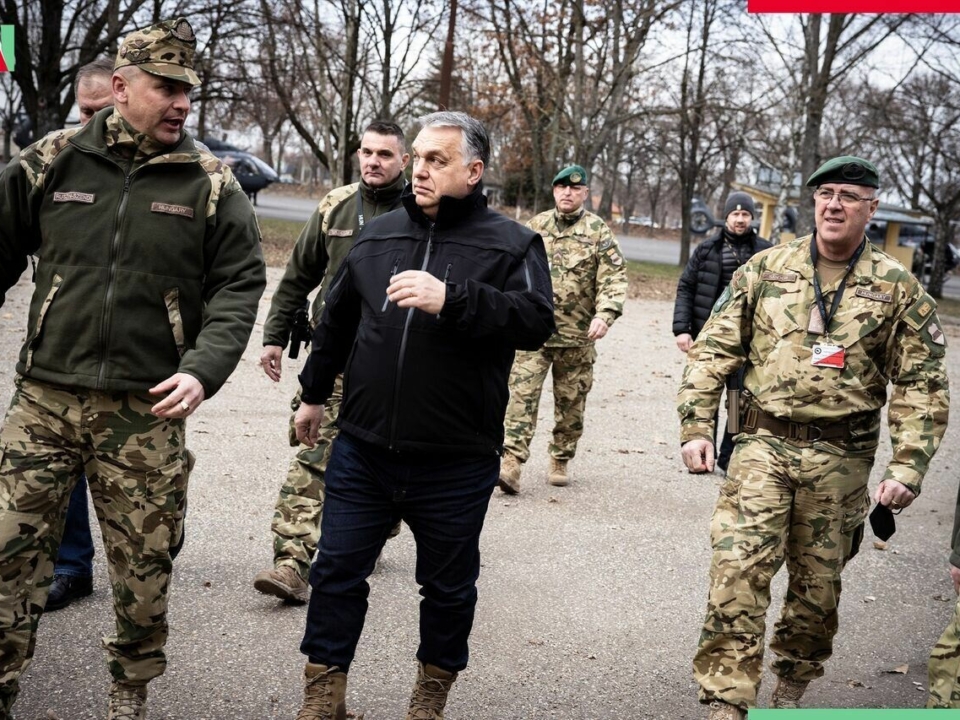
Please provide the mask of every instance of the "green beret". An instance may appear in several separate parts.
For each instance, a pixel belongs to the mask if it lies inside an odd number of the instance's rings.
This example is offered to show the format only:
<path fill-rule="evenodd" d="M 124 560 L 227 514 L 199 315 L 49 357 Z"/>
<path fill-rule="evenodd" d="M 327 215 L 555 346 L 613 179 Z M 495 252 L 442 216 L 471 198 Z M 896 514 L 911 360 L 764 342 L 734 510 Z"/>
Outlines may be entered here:
<path fill-rule="evenodd" d="M 148 73 L 196 86 L 201 82 L 194 69 L 194 59 L 196 44 L 196 39 L 190 23 L 184 18 L 173 19 L 133 32 L 122 41 L 113 69 L 131 65 L 136 66 Z"/>
<path fill-rule="evenodd" d="M 829 160 L 822 164 L 807 180 L 806 185 L 812 187 L 816 187 L 826 183 L 844 183 L 879 188 L 879 180 L 877 168 L 869 161 L 853 156 L 841 156 Z"/>
<path fill-rule="evenodd" d="M 582 166 L 576 165 L 571 165 L 561 170 L 554 178 L 552 184 L 553 186 L 560 185 L 575 186 L 588 184 L 588 175 L 586 171 Z"/>

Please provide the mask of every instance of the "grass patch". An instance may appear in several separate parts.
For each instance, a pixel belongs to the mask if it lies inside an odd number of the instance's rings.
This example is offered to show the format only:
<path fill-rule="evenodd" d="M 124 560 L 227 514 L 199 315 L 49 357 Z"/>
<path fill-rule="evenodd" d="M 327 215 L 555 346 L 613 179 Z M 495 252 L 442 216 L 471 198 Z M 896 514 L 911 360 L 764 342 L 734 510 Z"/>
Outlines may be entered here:
<path fill-rule="evenodd" d="M 297 239 L 305 223 L 298 221 L 293 221 L 268 218 L 258 218 L 263 239 L 262 246 L 266 264 L 272 267 L 285 267 Z"/>
<path fill-rule="evenodd" d="M 631 261 L 627 261 L 627 271 L 629 283 L 628 294 L 631 298 L 663 300 L 673 301 L 676 295 L 677 282 L 683 269 L 678 265 Z"/>
<path fill-rule="evenodd" d="M 643 262 L 627 261 L 627 269 L 629 284 L 628 295 L 633 298 L 668 300 L 672 301 L 675 296 L 677 283 L 682 269 L 678 266 Z M 271 267 L 285 267 L 297 239 L 304 225 L 304 222 L 265 218 L 258 218 L 263 238 L 263 250 L 266 264 Z M 960 303 L 956 304 L 960 315 Z"/>

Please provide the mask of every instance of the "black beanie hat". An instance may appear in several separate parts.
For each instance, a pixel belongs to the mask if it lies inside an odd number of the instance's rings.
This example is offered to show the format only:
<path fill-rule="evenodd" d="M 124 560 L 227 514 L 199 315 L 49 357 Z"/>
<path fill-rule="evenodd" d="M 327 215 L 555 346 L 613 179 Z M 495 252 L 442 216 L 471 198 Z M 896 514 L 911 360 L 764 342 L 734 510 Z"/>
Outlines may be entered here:
<path fill-rule="evenodd" d="M 733 192 L 726 198 L 723 217 L 724 221 L 730 213 L 736 210 L 745 210 L 749 212 L 754 219 L 756 217 L 756 213 L 754 201 L 751 196 L 743 192 Z"/>

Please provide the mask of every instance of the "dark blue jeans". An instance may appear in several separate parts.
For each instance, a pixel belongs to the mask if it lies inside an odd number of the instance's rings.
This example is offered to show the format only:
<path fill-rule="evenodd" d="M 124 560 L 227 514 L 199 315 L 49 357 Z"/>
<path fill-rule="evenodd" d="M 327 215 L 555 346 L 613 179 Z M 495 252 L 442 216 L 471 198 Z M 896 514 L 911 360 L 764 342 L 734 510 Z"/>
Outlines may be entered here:
<path fill-rule="evenodd" d="M 63 534 L 55 567 L 55 574 L 76 577 L 92 577 L 94 549 L 89 521 L 87 483 L 85 476 L 81 476 L 71 494 L 68 506 Z"/>
<path fill-rule="evenodd" d="M 318 552 L 309 577 L 313 588 L 301 650 L 312 661 L 348 672 L 364 625 L 369 587 L 367 580 L 392 527 L 402 518 L 412 531 L 417 547 L 416 580 L 421 587 L 419 660 L 449 671 L 461 671 L 468 663 L 468 639 L 473 624 L 480 567 L 479 539 L 488 505 L 499 474 L 498 456 L 404 454 L 382 449 L 341 433 L 335 442 L 325 475 L 326 493 Z"/>

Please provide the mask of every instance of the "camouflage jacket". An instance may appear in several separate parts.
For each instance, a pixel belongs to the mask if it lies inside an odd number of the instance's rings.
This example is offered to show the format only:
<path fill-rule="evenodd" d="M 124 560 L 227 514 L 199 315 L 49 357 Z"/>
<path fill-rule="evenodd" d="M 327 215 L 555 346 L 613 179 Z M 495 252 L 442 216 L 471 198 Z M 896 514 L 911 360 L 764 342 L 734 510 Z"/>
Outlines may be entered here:
<path fill-rule="evenodd" d="M 77 387 L 112 390 L 144 390 L 180 371 L 199 378 L 208 397 L 216 393 L 238 363 L 252 329 L 266 279 L 259 234 L 253 209 L 229 168 L 211 154 L 199 151 L 185 134 L 177 146 L 157 154 L 144 154 L 150 145 L 110 109 L 104 109 L 84 127 L 53 132 L 22 151 L 0 175 L 0 298 L 19 278 L 31 253 L 38 257 L 26 342 L 21 351 L 16 371 L 37 380 Z"/>
<path fill-rule="evenodd" d="M 295 311 L 304 305 L 310 292 L 320 285 L 321 289 L 314 301 L 311 316 L 315 324 L 319 317 L 328 286 L 324 279 L 333 278 L 357 237 L 361 228 L 357 195 L 362 199 L 364 222 L 399 207 L 401 195 L 406 184 L 405 175 L 401 173 L 392 183 L 381 188 L 374 188 L 360 182 L 333 189 L 322 199 L 299 236 L 288 262 L 283 276 L 273 296 L 269 313 L 264 326 L 263 344 L 285 347 L 289 341 Z"/>
<path fill-rule="evenodd" d="M 555 347 L 572 347 L 588 345 L 593 342 L 586 336 L 594 316 L 611 325 L 622 313 L 628 284 L 624 259 L 617 240 L 603 220 L 598 216 L 585 210 L 574 220 L 553 210 L 538 214 L 526 224 L 542 236 L 550 263 L 557 330 L 544 345 Z"/>
<path fill-rule="evenodd" d="M 681 441 L 712 437 L 712 423 L 725 378 L 747 362 L 743 386 L 762 410 L 774 416 L 799 423 L 849 421 L 851 440 L 842 447 L 823 442 L 811 444 L 828 452 L 873 454 L 879 441 L 880 410 L 887 400 L 887 383 L 893 383 L 888 412 L 893 455 L 884 477 L 902 482 L 916 492 L 946 429 L 949 404 L 948 382 L 944 360 L 945 340 L 934 302 L 911 273 L 891 257 L 868 242 L 860 258 L 847 277 L 845 291 L 827 334 L 808 333 L 811 311 L 815 306 L 809 236 L 759 253 L 738 270 L 688 354 L 679 392 Z M 814 347 L 825 343 L 846 349 L 843 369 L 813 366 Z M 829 305 L 840 279 L 822 289 Z"/>

